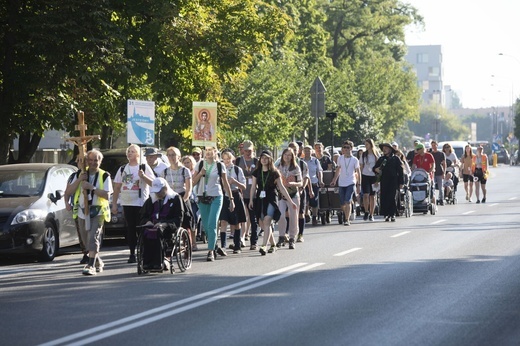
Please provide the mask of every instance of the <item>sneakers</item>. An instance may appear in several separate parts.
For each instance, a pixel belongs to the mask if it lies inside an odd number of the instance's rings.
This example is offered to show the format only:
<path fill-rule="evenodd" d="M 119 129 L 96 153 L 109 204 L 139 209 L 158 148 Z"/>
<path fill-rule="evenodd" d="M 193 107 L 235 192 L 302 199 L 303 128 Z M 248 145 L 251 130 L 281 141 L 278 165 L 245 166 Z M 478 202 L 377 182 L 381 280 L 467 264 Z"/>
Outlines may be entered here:
<path fill-rule="evenodd" d="M 211 262 L 215 261 L 215 259 L 213 251 L 209 251 L 207 255 L 207 261 L 210 262 Z"/>
<path fill-rule="evenodd" d="M 469 197 L 468 202 L 472 202 L 471 197 L 470 199 Z"/>
<path fill-rule="evenodd" d="M 311 221 L 311 217 L 307 214 L 305 214 L 305 223 L 309 223 Z"/>
<path fill-rule="evenodd" d="M 233 245 L 235 244 L 230 244 L 229 247 L 229 249 L 233 250 L 235 246 Z"/>
<path fill-rule="evenodd" d="M 284 237 L 279 237 L 278 242 L 276 244 L 277 247 L 281 247 L 285 245 L 286 240 L 286 236 L 282 236 Z"/>
<path fill-rule="evenodd" d="M 257 245 L 256 244 L 252 244 L 250 247 L 250 250 L 257 250 Z"/>
<path fill-rule="evenodd" d="M 221 256 L 225 256 L 223 257 L 227 256 L 227 255 L 226 251 L 222 248 L 221 247 L 217 247 L 216 252 L 218 254 Z"/>
<path fill-rule="evenodd" d="M 85 266 L 82 272 L 83 275 L 89 275 L 91 276 L 96 275 L 96 269 L 92 266 L 87 266 L 89 265 Z"/>
<path fill-rule="evenodd" d="M 89 256 L 86 254 L 84 254 L 82 259 L 81 259 L 79 263 L 82 264 L 87 264 L 89 260 Z"/>
<path fill-rule="evenodd" d="M 131 254 L 129 257 L 128 261 L 126 262 L 129 263 L 136 263 L 137 261 L 136 262 L 136 258 L 135 254 Z"/>
<path fill-rule="evenodd" d="M 263 256 L 265 256 L 267 254 L 266 249 L 266 247 L 265 246 L 261 246 L 259 250 L 260 254 Z"/>
<path fill-rule="evenodd" d="M 233 254 L 240 254 L 241 253 L 241 249 L 235 249 L 237 250 L 233 250 Z"/>
<path fill-rule="evenodd" d="M 304 242 L 304 239 L 302 234 L 298 234 L 297 238 L 297 242 Z"/>
<path fill-rule="evenodd" d="M 389 216 L 385 216 L 385 222 L 389 222 L 390 221 L 390 217 Z"/>
<path fill-rule="evenodd" d="M 367 221 L 369 217 L 369 213 L 367 212 L 365 212 L 364 215 L 363 220 L 366 221 Z"/>
<path fill-rule="evenodd" d="M 318 221 L 316 217 L 314 215 L 312 218 L 312 224 L 313 226 L 317 226 L 318 225 Z"/>
<path fill-rule="evenodd" d="M 478 205 L 480 202 L 480 200 L 478 198 L 476 202 Z"/>
<path fill-rule="evenodd" d="M 100 273 L 103 272 L 104 268 L 104 262 L 102 260 L 98 259 L 95 267 L 96 272 Z"/>
<path fill-rule="evenodd" d="M 276 252 L 277 248 L 275 245 L 271 245 L 271 246 L 268 251 L 268 253 L 272 253 Z"/>
<path fill-rule="evenodd" d="M 369 221 L 374 221 L 374 219 L 373 215 L 369 215 Z"/>
<path fill-rule="evenodd" d="M 294 238 L 290 238 L 289 241 L 289 249 L 295 249 L 295 242 Z"/>
<path fill-rule="evenodd" d="M 345 220 L 343 224 L 345 225 L 343 226 L 350 226 L 350 222 L 351 221 L 347 220 L 346 221 Z"/>
<path fill-rule="evenodd" d="M 395 216 L 391 216 L 390 220 L 392 221 L 390 222 L 395 222 L 396 220 Z"/>
<path fill-rule="evenodd" d="M 484 197 L 481 202 L 481 203 L 485 203 L 486 202 L 486 198 Z"/>

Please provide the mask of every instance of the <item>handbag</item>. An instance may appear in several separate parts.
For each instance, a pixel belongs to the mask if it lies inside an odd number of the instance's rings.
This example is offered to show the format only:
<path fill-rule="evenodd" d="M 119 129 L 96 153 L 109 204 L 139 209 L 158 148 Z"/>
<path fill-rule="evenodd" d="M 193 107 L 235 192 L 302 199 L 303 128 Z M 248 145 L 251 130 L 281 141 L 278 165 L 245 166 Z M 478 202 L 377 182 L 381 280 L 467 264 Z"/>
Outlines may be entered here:
<path fill-rule="evenodd" d="M 198 196 L 199 203 L 206 204 L 211 204 L 215 197 L 211 196 L 202 195 L 204 196 Z"/>

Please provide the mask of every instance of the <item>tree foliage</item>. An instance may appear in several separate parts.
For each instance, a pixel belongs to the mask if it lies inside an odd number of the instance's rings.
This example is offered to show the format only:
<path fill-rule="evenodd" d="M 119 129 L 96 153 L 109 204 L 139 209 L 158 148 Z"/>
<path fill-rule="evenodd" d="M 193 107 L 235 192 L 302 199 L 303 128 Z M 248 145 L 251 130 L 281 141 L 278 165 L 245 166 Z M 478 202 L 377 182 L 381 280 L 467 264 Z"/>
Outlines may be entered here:
<path fill-rule="evenodd" d="M 28 161 L 45 130 L 50 128 L 74 130 L 76 110 L 85 110 L 90 133 L 102 134 L 101 147 L 110 147 L 114 136 L 123 134 L 126 127 L 126 99 L 154 100 L 156 104 L 156 126 L 161 145 L 176 145 L 186 150 L 191 142 L 192 101 L 217 101 L 219 106 L 218 140 L 220 146 L 233 146 L 245 138 L 253 139 L 259 146 L 272 147 L 292 138 L 307 135 L 307 140 L 314 140 L 314 120 L 310 114 L 310 85 L 319 75 L 327 87 L 327 111 L 337 111 L 339 115 L 335 122 L 335 134 L 361 140 L 366 137 L 389 140 L 408 119 L 418 119 L 418 94 L 413 74 L 404 66 L 404 26 L 422 20 L 414 8 L 397 0 L 368 0 L 336 1 L 314 0 L 200 0 L 196 1 L 140 0 L 135 1 L 37 0 L 9 0 L 0 5 L 2 46 L 0 50 L 0 118 L 8 135 L 0 140 L 0 163 L 5 162 L 12 137 L 20 136 L 20 161 Z M 330 124 L 326 119 L 319 119 L 318 137 L 329 138 Z"/>

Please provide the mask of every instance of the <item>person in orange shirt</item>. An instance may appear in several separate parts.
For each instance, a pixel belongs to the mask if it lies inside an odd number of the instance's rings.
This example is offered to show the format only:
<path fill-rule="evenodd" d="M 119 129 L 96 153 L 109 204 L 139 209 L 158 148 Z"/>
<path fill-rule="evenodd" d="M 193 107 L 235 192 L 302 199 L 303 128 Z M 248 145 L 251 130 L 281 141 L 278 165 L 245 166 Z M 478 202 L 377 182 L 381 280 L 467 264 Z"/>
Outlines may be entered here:
<path fill-rule="evenodd" d="M 483 147 L 479 146 L 477 149 L 477 153 L 472 158 L 472 171 L 475 178 L 475 192 L 477 199 L 476 203 L 486 203 L 486 186 L 488 175 L 488 159 L 487 155 L 483 151 Z M 481 188 L 483 196 L 482 200 L 480 200 L 479 191 L 479 187 Z"/>

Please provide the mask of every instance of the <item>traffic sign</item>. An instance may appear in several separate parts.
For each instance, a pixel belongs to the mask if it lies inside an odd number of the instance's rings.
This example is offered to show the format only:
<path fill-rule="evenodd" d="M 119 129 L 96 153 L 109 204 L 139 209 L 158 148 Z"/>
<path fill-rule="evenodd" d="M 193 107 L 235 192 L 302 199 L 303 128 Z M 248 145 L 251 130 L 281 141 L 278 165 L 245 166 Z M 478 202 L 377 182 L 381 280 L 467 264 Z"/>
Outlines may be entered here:
<path fill-rule="evenodd" d="M 494 152 L 498 152 L 500 149 L 500 147 L 498 143 L 494 142 L 493 144 L 492 142 L 492 151 Z"/>

